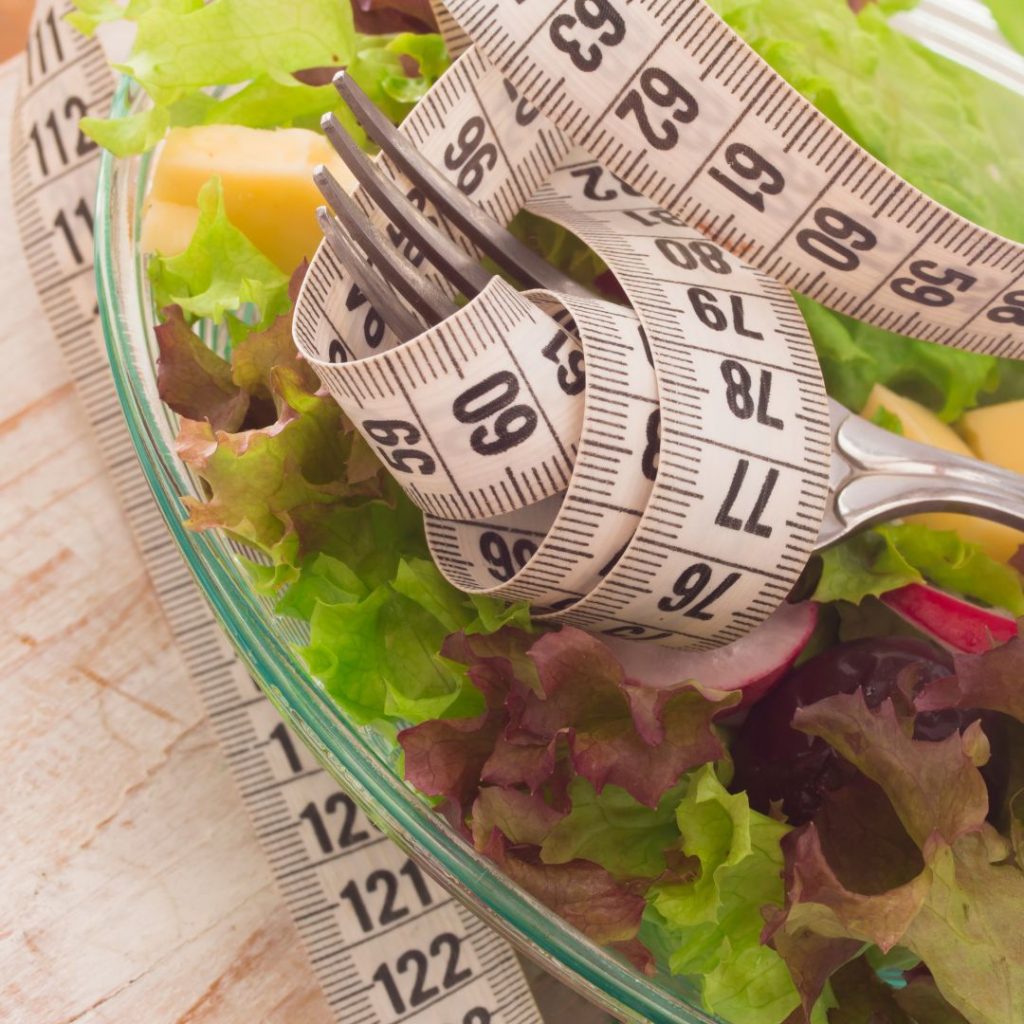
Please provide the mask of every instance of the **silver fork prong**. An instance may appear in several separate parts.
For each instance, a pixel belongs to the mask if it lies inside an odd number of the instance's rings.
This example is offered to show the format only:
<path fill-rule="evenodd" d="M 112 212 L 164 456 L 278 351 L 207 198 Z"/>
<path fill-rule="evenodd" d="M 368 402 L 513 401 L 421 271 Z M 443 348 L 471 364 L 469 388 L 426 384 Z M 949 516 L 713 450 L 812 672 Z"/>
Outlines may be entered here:
<path fill-rule="evenodd" d="M 430 260 L 452 284 L 469 297 L 475 296 L 487 286 L 492 276 L 424 216 L 393 182 L 380 172 L 344 130 L 333 114 L 326 114 L 320 122 L 327 136 L 345 163 L 373 201 L 391 221 L 420 246 Z"/>
<path fill-rule="evenodd" d="M 370 261 L 396 291 L 431 324 L 435 324 L 456 312 L 457 307 L 429 281 L 415 271 L 414 266 L 399 255 L 389 241 L 372 224 L 352 198 L 345 191 L 324 165 L 318 165 L 313 172 L 313 180 L 347 232 L 366 253 Z"/>
<path fill-rule="evenodd" d="M 415 149 L 408 139 L 395 129 L 349 75 L 342 71 L 333 78 L 335 87 L 354 113 L 368 135 L 422 191 L 441 213 L 464 232 L 494 262 L 526 285 L 590 297 L 590 292 L 536 254 L 495 221 L 480 207 L 461 192 Z"/>
<path fill-rule="evenodd" d="M 358 251 L 352 241 L 326 207 L 322 206 L 317 208 L 317 221 L 328 243 L 348 274 L 363 293 L 370 304 L 400 341 L 405 341 L 423 332 L 424 326 L 405 306 L 382 276 L 369 268 L 366 255 Z"/>

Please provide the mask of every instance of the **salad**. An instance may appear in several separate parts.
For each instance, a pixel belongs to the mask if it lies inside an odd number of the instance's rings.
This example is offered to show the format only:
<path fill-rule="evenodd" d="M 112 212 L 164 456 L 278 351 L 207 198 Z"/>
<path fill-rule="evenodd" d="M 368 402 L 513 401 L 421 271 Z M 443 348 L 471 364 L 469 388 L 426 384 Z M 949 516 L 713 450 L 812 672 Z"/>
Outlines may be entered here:
<path fill-rule="evenodd" d="M 130 0 L 79 0 L 69 19 L 83 32 L 122 18 L 137 28 L 126 70 L 154 101 L 145 112 L 114 120 L 85 119 L 82 129 L 120 156 L 159 147 L 142 230 L 152 291 L 162 316 L 158 329 L 160 396 L 180 416 L 179 453 L 206 485 L 187 510 L 191 528 L 225 530 L 263 555 L 250 566 L 253 584 L 309 629 L 303 659 L 346 716 L 392 739 L 407 780 L 516 882 L 594 940 L 616 948 L 642 971 L 665 969 L 694 981 L 705 1008 L 731 1024 L 1012 1024 L 1024 1014 L 1024 648 L 1015 620 L 1024 613 L 1022 533 L 967 517 L 935 512 L 871 529 L 825 552 L 784 607 L 752 636 L 708 655 L 669 651 L 533 623 L 529 608 L 461 594 L 430 561 L 419 515 L 293 347 L 289 314 L 316 241 L 311 166 L 333 158 L 316 125 L 332 109 L 364 147 L 369 144 L 328 83 L 342 66 L 393 120 L 400 121 L 449 64 L 422 0 Z M 1022 98 L 928 51 L 889 26 L 888 17 L 914 0 L 708 0 L 776 69 L 862 145 L 918 187 L 978 223 L 1024 242 Z M 1024 375 L 1021 365 L 895 336 L 800 299 L 832 395 L 892 431 L 1024 471 Z M 615 285 L 596 256 L 555 225 L 521 214 L 514 230 L 579 280 L 607 294 Z M 1006 38 L 1024 45 L 1024 10 L 1009 0 L 990 0 Z M 220 326 L 227 350 L 207 346 L 207 324 Z"/>

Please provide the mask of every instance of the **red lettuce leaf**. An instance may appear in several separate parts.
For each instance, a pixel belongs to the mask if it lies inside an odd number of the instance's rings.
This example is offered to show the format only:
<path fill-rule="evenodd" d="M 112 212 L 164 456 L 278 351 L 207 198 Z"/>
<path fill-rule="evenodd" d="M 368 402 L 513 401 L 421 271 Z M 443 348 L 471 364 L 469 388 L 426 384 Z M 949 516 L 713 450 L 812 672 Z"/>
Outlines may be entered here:
<path fill-rule="evenodd" d="M 250 394 L 233 380 L 231 364 L 215 353 L 190 329 L 179 306 L 170 306 L 163 310 L 164 321 L 155 330 L 159 350 L 157 386 L 161 398 L 173 411 L 188 419 L 208 422 L 214 429 L 232 431 L 242 426 L 249 408 Z"/>
<path fill-rule="evenodd" d="M 987 740 L 976 724 L 939 742 L 914 741 L 908 736 L 909 722 L 898 717 L 893 701 L 884 701 L 874 712 L 867 706 L 862 690 L 852 694 L 841 694 L 799 709 L 794 717 L 795 728 L 826 740 L 836 751 L 884 790 L 912 840 L 921 848 L 936 833 L 950 845 L 962 835 L 981 829 L 988 810 L 988 798 L 984 780 L 974 766 L 987 760 Z"/>
<path fill-rule="evenodd" d="M 842 883 L 852 890 L 866 894 L 883 893 L 909 882 L 923 870 L 924 864 L 920 850 L 910 837 L 881 787 L 863 775 L 857 775 L 851 782 L 824 795 L 821 807 L 813 820 L 826 859 Z"/>
<path fill-rule="evenodd" d="M 772 938 L 771 945 L 785 961 L 800 997 L 804 1017 L 798 1020 L 810 1019 L 814 1008 L 834 973 L 845 965 L 862 951 L 864 944 L 860 940 L 845 938 L 834 939 L 821 935 L 807 927 L 796 926 L 782 927 L 786 913 L 774 905 L 766 905 L 762 910 L 766 920 L 765 936 Z"/>
<path fill-rule="evenodd" d="M 486 849 L 495 829 L 499 830 L 512 845 L 517 846 L 525 844 L 540 847 L 558 822 L 566 815 L 546 803 L 542 796 L 504 787 L 486 787 L 481 790 L 472 808 L 472 831 L 475 844 L 480 851 Z"/>
<path fill-rule="evenodd" d="M 713 717 L 740 698 L 736 693 L 716 702 L 689 684 L 659 691 L 628 682 L 620 663 L 598 638 L 568 626 L 537 641 L 528 652 L 537 669 L 541 694 L 527 693 L 517 700 L 512 711 L 512 731 L 547 745 L 560 734 L 567 738 L 574 771 L 588 779 L 599 793 L 609 782 L 622 788 L 644 805 L 655 808 L 661 796 L 690 768 L 722 758 L 726 752 L 712 725 Z"/>
<path fill-rule="evenodd" d="M 931 977 L 914 977 L 905 988 L 894 993 L 894 998 L 897 1003 L 912 1019 L 915 1024 L 969 1024 L 968 1020 L 945 1000 Z"/>
<path fill-rule="evenodd" d="M 915 707 L 921 711 L 934 711 L 952 708 L 971 709 L 985 709 L 1005 713 L 1024 723 L 1024 638 L 1017 636 L 1000 646 L 980 654 L 954 654 L 954 675 L 928 683 L 915 697 Z"/>
<path fill-rule="evenodd" d="M 716 714 L 739 698 L 731 694 L 718 703 L 689 684 L 667 690 L 654 690 L 626 681 L 621 665 L 598 638 L 569 627 L 535 638 L 509 628 L 487 637 L 452 636 L 441 653 L 468 666 L 469 677 L 485 695 L 489 711 L 470 722 L 428 721 L 398 736 L 406 753 L 406 778 L 424 792 L 459 800 L 467 809 L 476 795 L 470 780 L 499 786 L 524 788 L 533 794 L 547 786 L 552 803 L 565 810 L 564 793 L 572 774 L 588 779 L 599 794 L 606 784 L 616 784 L 647 807 L 656 807 L 661 797 L 693 766 L 723 758 L 725 750 L 711 722 Z"/>
<path fill-rule="evenodd" d="M 484 768 L 498 743 L 507 724 L 506 701 L 510 692 L 521 685 L 516 669 L 524 667 L 523 652 L 530 642 L 528 635 L 512 627 L 487 636 L 468 636 L 464 633 L 457 633 L 447 638 L 441 650 L 442 657 L 467 665 L 469 678 L 484 697 L 486 708 L 478 717 L 467 719 L 440 719 L 426 722 L 400 732 L 398 738 L 405 754 L 405 778 L 427 795 L 447 797 L 458 805 L 463 816 L 476 798 Z"/>
<path fill-rule="evenodd" d="M 629 943 L 636 938 L 645 906 L 641 885 L 617 882 L 604 868 L 590 862 L 579 860 L 557 865 L 545 865 L 536 858 L 536 850 L 512 848 L 499 830 L 494 829 L 483 850 L 512 880 L 570 924 L 599 944 Z"/>
<path fill-rule="evenodd" d="M 886 952 L 898 944 L 927 965 L 944 1000 L 974 1024 L 999 1024 L 1024 1018 L 1024 931 L 1019 926 L 1024 907 L 1024 874 L 1010 858 L 1010 846 L 986 821 L 988 797 L 978 766 L 987 758 L 988 744 L 978 722 L 938 743 L 912 739 L 912 718 L 900 719 L 888 700 L 872 713 L 859 694 L 835 696 L 803 710 L 797 716 L 798 726 L 826 740 L 884 791 L 901 823 L 921 854 L 923 869 L 910 880 L 881 891 L 859 892 L 849 886 L 830 861 L 816 824 L 810 824 L 784 837 L 786 911 L 771 921 L 764 935 L 782 952 L 791 936 L 804 928 L 829 941 L 854 940 L 873 943 Z M 869 880 L 881 881 L 877 872 L 868 872 Z M 799 981 L 801 970 L 797 960 L 794 972 Z"/>
<path fill-rule="evenodd" d="M 356 29 L 360 32 L 368 34 L 381 34 L 405 31 L 428 32 L 437 30 L 436 20 L 428 0 L 353 0 L 353 11 Z"/>
<path fill-rule="evenodd" d="M 831 982 L 833 995 L 839 1005 L 829 1012 L 829 1024 L 924 1024 L 914 1020 L 898 1002 L 896 991 L 882 980 L 864 957 L 858 957 L 845 965 L 833 976 Z"/>

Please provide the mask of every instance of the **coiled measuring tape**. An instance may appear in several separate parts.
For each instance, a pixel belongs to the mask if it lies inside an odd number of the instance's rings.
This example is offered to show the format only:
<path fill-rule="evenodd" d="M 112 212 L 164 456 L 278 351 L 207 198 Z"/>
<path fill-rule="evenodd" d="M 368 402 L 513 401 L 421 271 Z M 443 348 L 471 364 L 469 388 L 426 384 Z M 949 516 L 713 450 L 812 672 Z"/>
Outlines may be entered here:
<path fill-rule="evenodd" d="M 503 0 L 487 5 L 449 0 L 441 27 L 457 21 L 474 42 L 401 126 L 422 153 L 497 220 L 507 222 L 523 206 L 568 228 L 609 263 L 633 307 L 516 291 L 498 279 L 453 317 L 399 347 L 324 246 L 313 261 L 298 307 L 295 338 L 334 395 L 426 515 L 432 555 L 451 581 L 464 590 L 531 602 L 538 616 L 609 634 L 698 649 L 731 642 L 763 621 L 789 593 L 813 549 L 827 496 L 829 453 L 827 408 L 817 358 L 788 286 L 889 329 L 998 354 L 1020 354 L 1024 340 L 1024 249 L 964 221 L 908 186 L 849 140 L 769 69 L 701 0 L 683 4 L 652 0 Z M 426 208 L 423 196 L 384 158 L 379 165 Z M 468 244 L 436 211 L 427 210 L 450 235 Z M 365 195 L 356 194 L 364 209 L 383 222 Z M 426 263 L 422 272 L 446 288 Z"/>

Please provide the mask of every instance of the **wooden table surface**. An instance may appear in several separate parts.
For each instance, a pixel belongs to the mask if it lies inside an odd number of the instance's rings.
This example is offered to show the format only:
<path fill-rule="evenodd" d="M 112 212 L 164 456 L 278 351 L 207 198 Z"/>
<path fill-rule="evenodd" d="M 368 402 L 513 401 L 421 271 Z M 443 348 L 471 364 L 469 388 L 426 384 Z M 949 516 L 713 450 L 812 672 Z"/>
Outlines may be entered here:
<path fill-rule="evenodd" d="M 9 182 L 9 132 L 18 65 L 0 64 L 0 353 L 5 376 L 0 392 L 0 733 L 0 1023 L 7 1024 L 328 1024 L 332 1019 L 157 603 L 54 337 L 39 308 L 14 228 Z M 588 1024 L 609 1018 L 534 971 L 535 990 L 549 1020 Z"/>

